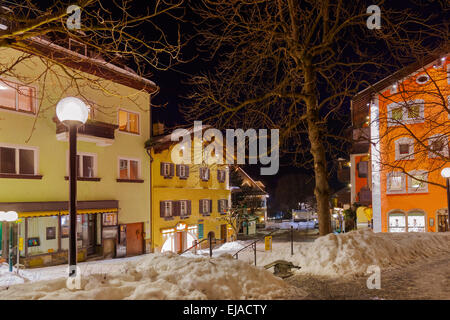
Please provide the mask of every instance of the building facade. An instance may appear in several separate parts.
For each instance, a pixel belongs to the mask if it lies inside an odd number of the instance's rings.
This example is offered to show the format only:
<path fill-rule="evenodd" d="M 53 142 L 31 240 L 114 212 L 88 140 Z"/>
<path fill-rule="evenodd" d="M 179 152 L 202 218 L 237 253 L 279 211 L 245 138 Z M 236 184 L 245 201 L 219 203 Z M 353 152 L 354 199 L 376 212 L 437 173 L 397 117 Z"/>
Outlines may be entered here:
<path fill-rule="evenodd" d="M 21 263 L 29 267 L 63 263 L 67 261 L 69 224 L 68 213 L 69 184 L 68 133 L 66 127 L 55 118 L 55 108 L 58 101 L 67 96 L 74 96 L 81 99 L 88 105 L 90 114 L 87 123 L 78 129 L 77 153 L 78 157 L 78 212 L 77 235 L 79 260 L 85 260 L 91 256 L 109 257 L 141 254 L 150 250 L 150 161 L 143 144 L 150 136 L 150 95 L 157 89 L 154 83 L 118 66 L 70 51 L 66 48 L 35 39 L 34 49 L 43 55 L 32 56 L 14 66 L 11 72 L 4 72 L 0 78 L 0 211 L 17 211 L 21 222 L 15 224 L 12 240 L 8 235 L 8 226 L 3 222 L 1 238 L 3 256 L 7 255 L 9 243 L 18 244 Z M 3 47 L 0 51 L 1 58 L 12 62 L 20 60 L 23 51 Z M 58 63 L 53 63 L 62 52 L 65 60 L 58 61 L 65 67 L 58 67 Z"/>
<path fill-rule="evenodd" d="M 382 80 L 355 96 L 352 101 L 353 145 L 350 158 L 351 180 L 351 201 L 372 209 L 373 229 L 377 232 L 436 232 L 448 230 L 447 194 L 445 187 L 446 182 L 440 173 L 443 167 L 449 167 L 449 144 L 450 129 L 448 105 L 450 94 L 450 82 L 449 78 L 450 66 L 447 53 L 442 55 L 426 57 Z"/>
<path fill-rule="evenodd" d="M 152 138 L 148 150 L 152 160 L 151 164 L 152 172 L 151 190 L 152 206 L 152 251 L 157 252 L 170 251 L 180 253 L 194 246 L 195 242 L 202 242 L 199 248 L 207 247 L 207 241 L 201 241 L 207 238 L 208 233 L 212 232 L 213 238 L 223 242 L 230 240 L 234 233 L 226 218 L 230 203 L 229 172 L 228 165 L 222 164 L 191 164 L 175 164 L 171 156 L 175 142 L 170 141 L 170 135 L 166 136 L 161 135 Z"/>

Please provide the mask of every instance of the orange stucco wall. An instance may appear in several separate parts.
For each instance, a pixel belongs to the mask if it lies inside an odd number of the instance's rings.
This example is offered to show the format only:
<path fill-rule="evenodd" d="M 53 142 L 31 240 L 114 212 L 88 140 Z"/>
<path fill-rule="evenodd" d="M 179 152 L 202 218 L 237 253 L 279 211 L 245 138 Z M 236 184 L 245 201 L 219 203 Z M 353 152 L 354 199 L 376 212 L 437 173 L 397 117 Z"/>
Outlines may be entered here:
<path fill-rule="evenodd" d="M 394 141 L 399 138 L 414 135 L 418 137 L 427 145 L 427 137 L 440 133 L 445 133 L 449 137 L 449 116 L 439 96 L 429 94 L 432 90 L 437 90 L 434 81 L 444 97 L 449 97 L 449 86 L 446 74 L 448 69 L 448 57 L 443 68 L 435 69 L 431 66 L 427 71 L 431 79 L 426 84 L 420 85 L 416 83 L 416 78 L 426 72 L 420 72 L 403 81 L 399 86 L 404 88 L 407 92 L 407 98 L 398 93 L 394 93 L 388 90 L 379 95 L 380 125 L 380 148 L 382 161 L 381 184 L 381 208 L 382 232 L 388 232 L 388 214 L 394 210 L 406 212 L 417 209 L 425 211 L 425 231 L 430 232 L 437 231 L 436 220 L 436 211 L 447 207 L 447 197 L 445 188 L 434 185 L 431 183 L 445 184 L 445 180 L 440 176 L 441 167 L 448 166 L 441 159 L 429 158 L 427 153 L 416 141 L 414 147 L 415 156 L 413 160 L 404 160 L 399 162 L 395 160 L 395 146 Z M 406 192 L 401 194 L 387 194 L 387 172 L 400 170 L 392 169 L 391 165 L 398 165 L 404 168 L 408 172 L 414 170 L 424 170 L 429 171 L 428 178 L 428 192 L 420 193 L 408 193 L 408 179 L 406 175 Z M 391 127 L 387 128 L 387 107 L 390 103 L 416 99 L 421 99 L 425 100 L 424 115 L 425 121 L 422 123 L 408 124 L 405 129 L 397 125 L 393 131 Z M 429 226 L 430 218 L 434 218 L 434 226 Z"/>

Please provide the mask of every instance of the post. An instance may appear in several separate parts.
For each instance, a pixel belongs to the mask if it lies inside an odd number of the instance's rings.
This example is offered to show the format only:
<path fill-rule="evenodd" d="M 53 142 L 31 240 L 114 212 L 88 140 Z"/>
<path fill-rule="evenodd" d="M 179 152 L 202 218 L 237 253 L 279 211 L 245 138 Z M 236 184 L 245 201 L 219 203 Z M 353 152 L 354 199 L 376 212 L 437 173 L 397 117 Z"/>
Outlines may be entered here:
<path fill-rule="evenodd" d="M 77 251 L 77 234 L 76 230 L 77 218 L 76 204 L 77 188 L 77 126 L 72 123 L 68 125 L 69 133 L 69 165 L 70 163 L 69 172 L 69 191 L 70 195 L 69 202 L 69 213 L 70 227 L 69 250 L 69 277 L 76 277 Z"/>
<path fill-rule="evenodd" d="M 256 264 L 256 243 L 255 241 L 253 245 L 254 247 L 254 264 L 256 267 L 257 262 Z"/>
<path fill-rule="evenodd" d="M 13 226 L 11 222 L 7 223 L 9 224 L 9 272 L 12 272 L 13 270 L 13 264 L 12 260 L 13 254 L 12 250 L 13 246 L 12 244 L 13 238 Z"/>
<path fill-rule="evenodd" d="M 450 178 L 447 178 L 447 200 L 448 212 L 447 210 L 448 218 L 448 226 L 447 231 L 450 231 Z"/>
<path fill-rule="evenodd" d="M 208 233 L 209 249 L 210 253 L 210 257 L 212 257 L 212 233 L 210 232 Z"/>
<path fill-rule="evenodd" d="M 197 254 L 197 240 L 194 240 L 194 254 Z"/>
<path fill-rule="evenodd" d="M 291 224 L 291 255 L 293 255 L 293 227 Z"/>
<path fill-rule="evenodd" d="M 17 227 L 17 259 L 16 264 L 17 268 L 16 273 L 19 274 L 19 269 L 20 253 L 20 227 L 18 222 Z"/>

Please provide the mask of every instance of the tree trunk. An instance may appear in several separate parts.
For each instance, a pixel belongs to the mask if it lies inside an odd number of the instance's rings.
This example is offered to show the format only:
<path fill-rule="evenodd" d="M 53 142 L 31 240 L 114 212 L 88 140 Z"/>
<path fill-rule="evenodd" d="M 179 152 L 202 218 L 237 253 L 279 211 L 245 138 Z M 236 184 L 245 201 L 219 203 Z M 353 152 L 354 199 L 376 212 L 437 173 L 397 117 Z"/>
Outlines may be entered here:
<path fill-rule="evenodd" d="M 306 96 L 306 98 L 308 134 L 311 146 L 310 151 L 314 160 L 315 186 L 314 192 L 317 203 L 317 207 L 319 223 L 319 234 L 322 236 L 331 232 L 331 225 L 329 199 L 330 194 L 328 180 L 327 164 L 324 144 L 321 138 L 320 118 L 319 113 L 316 86 L 316 80 L 311 61 L 307 61 L 305 64 L 305 84 L 303 92 Z"/>

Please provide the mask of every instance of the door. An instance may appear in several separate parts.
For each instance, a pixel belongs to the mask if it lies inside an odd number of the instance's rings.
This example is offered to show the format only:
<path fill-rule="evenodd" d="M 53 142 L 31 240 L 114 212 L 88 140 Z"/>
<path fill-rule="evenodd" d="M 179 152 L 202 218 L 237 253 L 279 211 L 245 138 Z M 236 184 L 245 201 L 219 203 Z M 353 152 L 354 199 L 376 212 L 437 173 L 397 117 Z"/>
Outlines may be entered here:
<path fill-rule="evenodd" d="M 130 223 L 132 224 L 127 224 L 126 230 L 127 252 L 127 256 L 131 256 L 143 254 L 144 243 L 143 234 L 143 223 Z"/>
<path fill-rule="evenodd" d="M 438 232 L 445 232 L 449 230 L 448 223 L 448 216 L 446 215 L 438 215 Z"/>
<path fill-rule="evenodd" d="M 95 254 L 96 252 L 96 214 L 88 214 L 88 229 L 87 250 L 87 254 L 90 255 Z"/>
<path fill-rule="evenodd" d="M 221 238 L 223 243 L 225 243 L 227 240 L 227 224 L 222 224 L 220 228 L 220 234 L 221 234 L 220 238 Z"/>
<path fill-rule="evenodd" d="M 187 233 L 185 232 L 176 232 L 175 237 L 175 252 L 177 253 L 181 253 L 185 250 L 187 249 Z"/>

